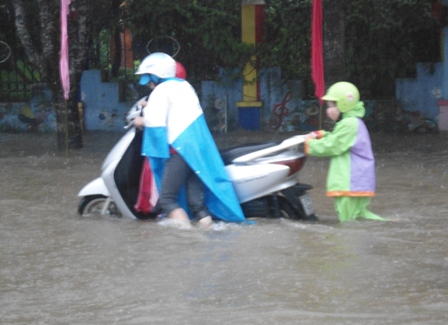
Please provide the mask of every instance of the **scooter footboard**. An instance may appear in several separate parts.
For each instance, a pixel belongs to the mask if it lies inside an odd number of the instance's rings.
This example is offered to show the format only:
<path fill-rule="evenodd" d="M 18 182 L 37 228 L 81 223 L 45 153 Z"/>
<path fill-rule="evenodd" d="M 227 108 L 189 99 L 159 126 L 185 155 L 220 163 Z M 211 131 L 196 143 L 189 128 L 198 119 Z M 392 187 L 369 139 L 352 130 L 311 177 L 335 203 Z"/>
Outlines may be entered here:
<path fill-rule="evenodd" d="M 297 211 L 298 211 L 302 214 L 303 218 L 315 217 L 315 211 L 314 204 L 310 195 L 307 191 L 312 189 L 312 185 L 298 183 L 294 186 L 285 189 L 281 191 Z"/>

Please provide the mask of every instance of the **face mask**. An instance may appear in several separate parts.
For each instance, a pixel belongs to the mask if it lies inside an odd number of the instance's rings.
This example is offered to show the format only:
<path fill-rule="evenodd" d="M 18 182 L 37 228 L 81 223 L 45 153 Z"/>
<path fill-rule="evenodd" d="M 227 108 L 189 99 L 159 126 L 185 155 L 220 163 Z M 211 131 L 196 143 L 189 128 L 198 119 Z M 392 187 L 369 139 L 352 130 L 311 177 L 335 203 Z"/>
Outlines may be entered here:
<path fill-rule="evenodd" d="M 339 109 L 335 106 L 329 106 L 326 111 L 327 115 L 331 120 L 336 121 L 339 119 L 340 113 Z"/>

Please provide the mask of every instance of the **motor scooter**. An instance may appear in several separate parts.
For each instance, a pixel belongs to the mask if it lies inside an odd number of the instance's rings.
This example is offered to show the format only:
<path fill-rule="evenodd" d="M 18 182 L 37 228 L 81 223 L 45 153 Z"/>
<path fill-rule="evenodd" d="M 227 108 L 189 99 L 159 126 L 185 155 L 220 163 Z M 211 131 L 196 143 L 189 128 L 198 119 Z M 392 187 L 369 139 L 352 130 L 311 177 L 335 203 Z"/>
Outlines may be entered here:
<path fill-rule="evenodd" d="M 225 168 L 234 187 L 238 199 L 246 218 L 264 217 L 271 218 L 278 218 L 282 217 L 307 221 L 317 221 L 313 202 L 308 191 L 313 187 L 299 182 L 299 173 L 306 161 L 306 155 L 300 151 L 300 146 L 304 141 L 304 136 L 295 136 L 282 141 L 273 141 L 241 145 L 220 151 Z M 161 212 L 157 206 L 149 213 L 143 213 L 135 210 L 135 204 L 139 195 L 140 175 L 145 158 L 141 155 L 142 137 L 143 131 L 134 127 L 133 120 L 142 114 L 142 108 L 137 101 L 126 115 L 127 131 L 106 157 L 101 168 L 101 176 L 87 184 L 77 195 L 82 198 L 78 206 L 79 215 L 88 216 L 97 214 L 115 217 L 127 217 L 137 219 L 149 219 L 157 217 Z"/>

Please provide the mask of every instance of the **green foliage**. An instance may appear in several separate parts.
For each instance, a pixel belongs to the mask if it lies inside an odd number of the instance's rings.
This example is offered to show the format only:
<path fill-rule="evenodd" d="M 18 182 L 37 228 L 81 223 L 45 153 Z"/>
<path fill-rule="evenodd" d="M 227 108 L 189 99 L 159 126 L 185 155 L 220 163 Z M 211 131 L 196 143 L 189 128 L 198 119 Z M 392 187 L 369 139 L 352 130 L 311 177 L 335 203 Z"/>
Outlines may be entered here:
<path fill-rule="evenodd" d="M 241 0 L 209 0 L 195 1 L 173 0 L 169 4 L 165 1 L 143 0 L 132 0 L 128 2 L 130 17 L 130 23 L 133 27 L 134 33 L 134 42 L 138 50 L 136 56 L 141 59 L 148 54 L 145 47 L 150 40 L 165 36 L 172 37 L 179 41 L 181 49 L 176 59 L 183 63 L 187 70 L 189 79 L 207 80 L 216 78 L 217 67 L 242 67 L 253 52 L 253 48 L 241 43 L 241 23 L 240 18 Z"/>
<path fill-rule="evenodd" d="M 417 61 L 436 61 L 440 59 L 439 54 L 440 30 L 432 16 L 430 3 L 425 0 L 352 0 L 348 6 L 346 12 L 346 63 L 348 77 L 369 95 L 376 97 L 381 96 L 395 96 L 394 79 L 400 77 L 410 77 L 414 75 Z"/>
<path fill-rule="evenodd" d="M 181 50 L 177 58 L 187 67 L 189 78 L 205 80 L 216 79 L 217 67 L 231 67 L 241 71 L 249 60 L 252 55 L 256 54 L 261 68 L 282 65 L 286 79 L 305 77 L 309 72 L 310 0 L 302 1 L 289 1 L 286 6 L 283 1 L 267 1 L 266 22 L 264 30 L 265 41 L 256 48 L 252 46 L 241 42 L 241 0 L 208 0 L 198 1 L 172 0 L 168 6 L 165 1 L 145 0 L 128 0 L 130 18 L 134 31 L 135 41 L 139 42 L 140 50 L 150 39 L 162 36 L 168 36 L 176 38 L 180 42 Z M 140 56 L 144 57 L 148 53 L 144 50 L 139 52 Z"/>
<path fill-rule="evenodd" d="M 252 55 L 256 54 L 260 68 L 278 66 L 282 67 L 282 76 L 284 80 L 299 79 L 310 86 L 310 56 L 311 10 L 312 0 L 266 0 L 266 17 L 264 29 L 264 41 L 255 48 L 241 43 L 241 0 L 201 0 L 194 1 L 176 0 L 166 1 L 144 0 L 129 0 L 130 21 L 133 25 L 136 37 L 141 43 L 141 57 L 148 55 L 143 46 L 152 38 L 167 35 L 175 38 L 180 42 L 181 50 L 177 58 L 186 66 L 189 78 L 199 80 L 216 79 L 216 67 L 228 67 L 237 68 L 229 72 L 241 71 Z M 417 61 L 436 61 L 440 59 L 439 33 L 440 28 L 432 17 L 430 3 L 426 0 L 353 0 L 345 2 L 345 45 L 347 79 L 353 80 L 367 95 L 385 97 L 394 96 L 394 78 L 413 76 Z M 312 92 L 312 85 L 307 91 Z"/>
<path fill-rule="evenodd" d="M 186 67 L 188 78 L 194 83 L 203 80 L 217 80 L 219 67 L 230 68 L 223 80 L 230 81 L 239 76 L 240 72 L 254 54 L 258 57 L 257 65 L 262 68 L 281 66 L 283 80 L 299 79 L 305 84 L 311 85 L 306 91 L 313 92 L 310 74 L 311 0 L 266 0 L 266 16 L 264 28 L 264 41 L 256 46 L 241 43 L 241 0 L 126 0 L 126 11 L 121 6 L 123 0 L 91 0 L 96 15 L 93 20 L 89 59 L 90 67 L 112 71 L 109 44 L 112 34 L 123 24 L 130 27 L 133 34 L 134 60 L 142 60 L 148 53 L 146 46 L 152 40 L 150 51 L 161 50 L 174 53 L 177 47 L 165 37 L 172 37 L 180 43 L 180 50 L 176 58 Z M 344 2 L 346 28 L 345 32 L 346 78 L 356 83 L 363 92 L 375 96 L 394 96 L 394 80 L 398 77 L 411 77 L 415 71 L 416 62 L 440 60 L 440 27 L 432 17 L 430 1 L 425 0 L 352 0 Z M 11 27 L 10 9 L 12 0 L 0 0 L 0 9 L 5 9 L 0 25 L 0 35 L 7 36 Z M 38 17 L 34 16 L 36 1 L 26 1 L 28 18 L 27 23 L 37 27 L 32 30 L 37 36 L 39 31 Z M 131 71 L 122 71 L 126 80 L 135 81 Z M 40 40 L 33 34 L 35 41 Z"/>
<path fill-rule="evenodd" d="M 292 1 L 284 1 L 273 0 L 267 1 L 265 27 L 264 28 L 264 42 L 258 47 L 257 56 L 259 57 L 261 67 L 268 67 L 281 66 L 284 80 L 303 79 L 309 78 L 310 73 L 310 46 L 311 24 L 311 8 L 312 0 Z"/>

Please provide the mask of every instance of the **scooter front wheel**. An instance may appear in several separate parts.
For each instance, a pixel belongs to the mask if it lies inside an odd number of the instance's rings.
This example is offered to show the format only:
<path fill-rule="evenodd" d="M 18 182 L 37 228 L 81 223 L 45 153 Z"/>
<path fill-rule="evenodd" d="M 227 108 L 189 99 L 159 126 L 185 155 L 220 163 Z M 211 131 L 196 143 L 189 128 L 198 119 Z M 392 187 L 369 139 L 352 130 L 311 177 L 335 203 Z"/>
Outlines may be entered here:
<path fill-rule="evenodd" d="M 104 215 L 112 217 L 122 217 L 115 203 L 110 201 L 106 196 L 100 195 L 90 195 L 82 198 L 78 206 L 78 212 L 81 216 L 86 217 L 97 216 Z"/>

